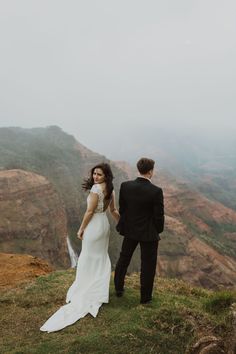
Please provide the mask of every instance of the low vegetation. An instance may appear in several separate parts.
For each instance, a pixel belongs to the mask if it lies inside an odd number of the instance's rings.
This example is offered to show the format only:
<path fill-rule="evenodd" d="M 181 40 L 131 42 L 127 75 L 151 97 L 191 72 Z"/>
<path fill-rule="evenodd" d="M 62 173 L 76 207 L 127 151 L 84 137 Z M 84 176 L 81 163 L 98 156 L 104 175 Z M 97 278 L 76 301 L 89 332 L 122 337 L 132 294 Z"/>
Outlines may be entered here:
<path fill-rule="evenodd" d="M 139 305 L 139 277 L 136 273 L 127 278 L 125 297 L 117 298 L 114 293 L 113 283 L 111 280 L 110 303 L 102 306 L 98 315 L 95 319 L 88 315 L 73 325 L 61 331 L 50 334 L 38 331 L 40 327 L 50 315 L 54 313 L 64 303 L 67 289 L 74 279 L 75 273 L 74 269 L 66 271 L 57 271 L 48 275 L 39 277 L 33 282 L 14 289 L 1 291 L 0 299 L 0 353 L 28 354 L 71 353 L 69 354 L 90 353 L 130 353 L 143 354 L 147 353 L 174 354 L 185 354 L 197 340 L 203 336 L 215 336 L 227 344 L 232 334 L 232 315 L 229 307 L 236 301 L 236 293 L 231 291 L 215 292 L 193 287 L 182 281 L 162 279 L 158 278 L 155 287 L 153 304 L 147 305 Z"/>

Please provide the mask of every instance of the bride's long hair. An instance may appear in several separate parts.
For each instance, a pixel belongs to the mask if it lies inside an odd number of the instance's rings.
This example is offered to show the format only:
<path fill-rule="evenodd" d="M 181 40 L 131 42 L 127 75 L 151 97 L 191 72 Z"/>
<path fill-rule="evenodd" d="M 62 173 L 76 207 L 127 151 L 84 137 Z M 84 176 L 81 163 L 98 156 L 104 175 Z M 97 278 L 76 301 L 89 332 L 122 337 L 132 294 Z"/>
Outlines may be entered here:
<path fill-rule="evenodd" d="M 85 190 L 90 190 L 94 184 L 94 181 L 93 176 L 94 170 L 98 168 L 102 170 L 105 176 L 106 190 L 106 192 L 105 199 L 108 200 L 110 199 L 112 192 L 114 188 L 113 183 L 113 174 L 110 165 L 106 163 L 102 163 L 93 167 L 90 172 L 89 176 L 86 180 L 85 178 L 84 181 L 82 184 L 82 188 Z"/>

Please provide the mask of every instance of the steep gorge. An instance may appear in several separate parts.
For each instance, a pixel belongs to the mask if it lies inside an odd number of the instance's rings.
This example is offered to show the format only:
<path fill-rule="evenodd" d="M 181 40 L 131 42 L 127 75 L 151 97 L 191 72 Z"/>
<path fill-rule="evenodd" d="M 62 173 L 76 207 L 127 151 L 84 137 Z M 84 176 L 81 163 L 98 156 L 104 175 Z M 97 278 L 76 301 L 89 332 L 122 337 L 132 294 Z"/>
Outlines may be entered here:
<path fill-rule="evenodd" d="M 20 170 L 4 170 L 0 172 L 0 252 L 11 253 L 26 253 L 46 259 L 56 266 L 63 267 L 69 266 L 69 260 L 66 241 L 67 231 L 67 225 L 66 216 L 63 204 L 51 183 L 44 177 L 31 172 Z"/>

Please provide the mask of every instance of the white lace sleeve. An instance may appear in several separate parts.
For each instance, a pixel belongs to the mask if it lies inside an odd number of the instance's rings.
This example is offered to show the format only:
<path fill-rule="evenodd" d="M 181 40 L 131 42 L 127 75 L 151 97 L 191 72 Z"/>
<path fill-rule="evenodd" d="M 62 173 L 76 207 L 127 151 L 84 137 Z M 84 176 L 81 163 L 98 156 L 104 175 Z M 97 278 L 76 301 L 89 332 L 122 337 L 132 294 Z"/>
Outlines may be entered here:
<path fill-rule="evenodd" d="M 90 192 L 94 193 L 99 194 L 98 186 L 95 184 L 94 184 L 91 189 Z"/>

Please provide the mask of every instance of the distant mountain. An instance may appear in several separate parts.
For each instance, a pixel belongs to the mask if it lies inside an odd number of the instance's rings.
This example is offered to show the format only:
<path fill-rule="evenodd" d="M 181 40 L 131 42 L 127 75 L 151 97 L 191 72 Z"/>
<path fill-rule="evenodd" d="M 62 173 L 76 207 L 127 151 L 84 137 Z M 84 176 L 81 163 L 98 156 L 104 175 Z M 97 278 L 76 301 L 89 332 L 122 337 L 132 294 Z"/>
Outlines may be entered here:
<path fill-rule="evenodd" d="M 120 159 L 125 155 L 128 162 L 134 163 L 140 154 L 153 157 L 157 162 L 158 167 L 162 168 L 175 178 L 183 180 L 189 184 L 191 188 L 202 193 L 209 198 L 221 202 L 225 205 L 236 210 L 236 145 L 235 132 L 225 132 L 217 133 L 204 132 L 204 126 L 201 131 L 192 131 L 188 133 L 180 132 L 177 127 L 170 127 L 168 129 L 147 127 L 145 131 L 145 141 L 143 137 L 144 132 L 136 133 L 131 139 L 129 135 L 122 137 L 122 146 L 111 154 L 113 159 Z"/>
<path fill-rule="evenodd" d="M 235 270 L 236 266 L 235 244 L 236 212 L 227 206 L 206 197 L 190 184 L 185 182 L 183 178 L 174 176 L 174 169 L 171 173 L 159 168 L 153 182 L 163 187 L 165 197 L 166 217 L 166 228 L 159 246 L 159 274 L 185 279 L 195 284 L 215 288 L 221 286 L 227 286 L 232 287 L 236 282 Z M 87 194 L 81 191 L 81 183 L 91 167 L 98 162 L 107 161 L 111 164 L 115 179 L 115 188 L 117 195 L 121 182 L 136 175 L 136 171 L 126 162 L 117 162 L 109 161 L 105 157 L 91 151 L 76 141 L 74 137 L 63 132 L 60 128 L 54 126 L 46 128 L 23 129 L 19 128 L 0 128 L 0 165 L 2 169 L 19 168 L 35 172 L 44 176 L 54 185 L 65 207 L 68 223 L 68 231 L 70 235 L 75 249 L 80 248 L 75 236 L 85 210 Z M 113 267 L 119 254 L 120 245 L 122 238 L 115 232 L 114 223 L 111 221 L 112 227 L 110 246 L 110 253 Z M 131 266 L 130 270 L 139 270 L 139 261 L 136 255 Z"/>
<path fill-rule="evenodd" d="M 12 127 L 10 128 L 0 128 L 0 170 L 19 169 L 34 172 L 47 178 L 54 186 L 58 193 L 65 208 L 68 222 L 68 232 L 75 250 L 79 251 L 80 247 L 80 243 L 77 238 L 76 234 L 86 208 L 86 203 L 87 193 L 83 192 L 81 185 L 85 177 L 87 177 L 89 170 L 96 164 L 100 162 L 106 162 L 110 163 L 115 177 L 114 182 L 115 189 L 118 195 L 118 189 L 121 182 L 127 179 L 127 174 L 113 163 L 104 157 L 91 151 L 82 145 L 72 136 L 63 132 L 58 126 L 52 126 L 45 128 L 41 128 L 25 129 Z M 111 219 L 111 232 L 110 253 L 113 267 L 119 254 L 120 245 L 122 238 L 116 233 L 114 223 Z M 134 259 L 130 269 L 137 269 L 138 265 Z M 7 252 L 18 252 L 18 249 L 7 249 Z"/>

